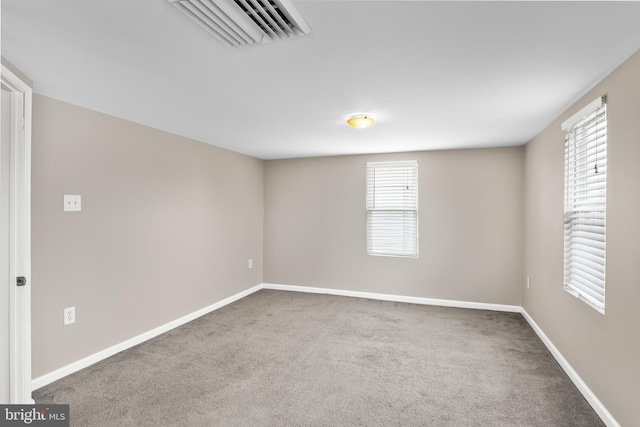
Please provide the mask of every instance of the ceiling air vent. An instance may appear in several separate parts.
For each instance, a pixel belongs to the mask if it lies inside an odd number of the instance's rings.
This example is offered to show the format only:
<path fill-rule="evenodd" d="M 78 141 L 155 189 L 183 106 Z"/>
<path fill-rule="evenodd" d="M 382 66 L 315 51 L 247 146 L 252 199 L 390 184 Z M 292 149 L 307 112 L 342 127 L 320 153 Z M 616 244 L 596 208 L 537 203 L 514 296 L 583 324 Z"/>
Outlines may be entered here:
<path fill-rule="evenodd" d="M 191 19 L 201 26 L 224 44 L 230 47 L 241 47 L 265 43 L 275 40 L 310 33 L 311 29 L 292 4 L 290 0 L 168 0 L 172 4 Z"/>

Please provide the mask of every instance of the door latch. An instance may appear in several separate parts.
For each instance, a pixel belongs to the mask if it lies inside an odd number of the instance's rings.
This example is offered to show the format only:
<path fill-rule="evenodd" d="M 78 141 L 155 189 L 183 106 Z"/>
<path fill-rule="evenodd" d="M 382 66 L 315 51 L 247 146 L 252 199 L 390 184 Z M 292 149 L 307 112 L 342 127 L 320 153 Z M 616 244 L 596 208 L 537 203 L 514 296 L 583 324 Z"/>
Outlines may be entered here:
<path fill-rule="evenodd" d="M 17 286 L 25 286 L 26 284 L 26 278 L 23 276 L 19 276 L 21 277 L 17 277 Z"/>

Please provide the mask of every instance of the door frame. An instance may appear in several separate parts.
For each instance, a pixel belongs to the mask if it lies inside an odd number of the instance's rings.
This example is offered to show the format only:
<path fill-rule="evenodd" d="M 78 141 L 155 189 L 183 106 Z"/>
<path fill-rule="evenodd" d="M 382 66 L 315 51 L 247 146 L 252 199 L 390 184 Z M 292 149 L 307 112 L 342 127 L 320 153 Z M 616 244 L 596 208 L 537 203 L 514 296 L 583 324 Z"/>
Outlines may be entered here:
<path fill-rule="evenodd" d="M 11 118 L 12 128 L 10 147 L 9 234 L 10 253 L 9 260 L 10 285 L 9 290 L 9 388 L 10 404 L 33 404 L 31 382 L 31 133 L 32 111 L 32 90 L 30 86 L 2 64 L 1 78 L 3 86 L 13 93 Z M 15 282 L 20 275 L 26 278 L 26 285 L 18 287 Z"/>

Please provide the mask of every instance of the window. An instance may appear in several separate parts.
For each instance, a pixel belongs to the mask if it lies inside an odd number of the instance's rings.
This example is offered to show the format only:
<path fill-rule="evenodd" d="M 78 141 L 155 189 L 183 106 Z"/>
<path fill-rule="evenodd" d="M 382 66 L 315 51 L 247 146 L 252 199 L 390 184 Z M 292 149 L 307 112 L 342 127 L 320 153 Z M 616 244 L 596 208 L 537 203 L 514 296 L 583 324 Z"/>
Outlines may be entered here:
<path fill-rule="evenodd" d="M 418 191 L 417 186 L 418 166 L 417 161 L 399 161 L 397 162 L 368 162 L 366 174 L 367 249 L 367 254 L 374 255 L 418 257 Z"/>
<path fill-rule="evenodd" d="M 603 97 L 596 100 L 561 125 L 565 135 L 565 170 L 564 245 L 564 289 L 603 314 L 605 306 L 605 243 L 607 151 L 607 132 L 606 99 Z"/>

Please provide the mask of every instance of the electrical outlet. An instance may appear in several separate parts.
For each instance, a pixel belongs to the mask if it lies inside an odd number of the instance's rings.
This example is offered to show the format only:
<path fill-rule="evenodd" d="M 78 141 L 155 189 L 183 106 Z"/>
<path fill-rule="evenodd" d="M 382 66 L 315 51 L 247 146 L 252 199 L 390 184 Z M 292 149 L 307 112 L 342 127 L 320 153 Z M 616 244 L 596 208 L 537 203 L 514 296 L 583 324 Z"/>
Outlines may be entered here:
<path fill-rule="evenodd" d="M 64 325 L 67 325 L 75 323 L 75 306 L 73 307 L 69 307 L 64 309 Z"/>
<path fill-rule="evenodd" d="M 248 262 L 248 268 L 251 269 L 252 269 L 252 263 L 253 265 L 252 260 L 253 259 L 249 259 Z"/>
<path fill-rule="evenodd" d="M 530 277 L 528 276 L 527 275 L 526 282 L 527 289 L 530 289 Z"/>

